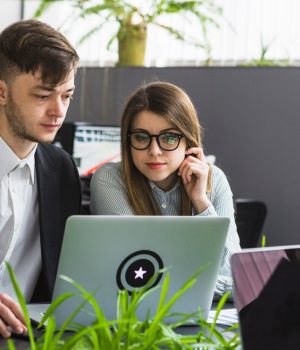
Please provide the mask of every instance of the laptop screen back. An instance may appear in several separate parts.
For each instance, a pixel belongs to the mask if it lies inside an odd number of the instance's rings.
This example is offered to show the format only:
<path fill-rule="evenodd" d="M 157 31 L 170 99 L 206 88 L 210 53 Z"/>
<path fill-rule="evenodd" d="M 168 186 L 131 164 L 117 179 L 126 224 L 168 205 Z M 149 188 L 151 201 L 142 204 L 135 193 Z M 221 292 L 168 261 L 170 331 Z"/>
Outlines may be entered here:
<path fill-rule="evenodd" d="M 220 264 L 223 253 L 229 222 L 229 218 L 217 217 L 202 217 L 132 216 L 128 217 L 120 216 L 72 216 L 67 222 L 58 269 L 58 276 L 62 274 L 71 277 L 89 291 L 95 293 L 95 297 L 107 318 L 112 319 L 116 318 L 117 289 L 126 289 L 130 292 L 134 289 L 139 289 L 145 285 L 149 278 L 164 268 L 170 273 L 169 297 L 175 294 L 188 279 L 202 267 L 207 266 L 199 277 L 196 284 L 183 295 L 176 303 L 173 311 L 185 313 L 194 313 L 201 307 L 206 318 L 211 305 Z M 158 288 L 145 299 L 138 309 L 139 317 L 144 319 L 149 311 L 154 312 L 158 304 L 160 289 Z M 59 325 L 79 305 L 80 301 L 73 298 L 63 303 L 57 311 L 56 318 Z M 54 298 L 64 293 L 74 290 L 72 286 L 58 277 L 55 284 L 54 293 Z M 93 317 L 86 312 L 82 312 L 75 320 L 83 325 L 93 322 Z M 165 278 L 165 272 L 158 276 L 153 285 L 159 285 Z"/>
<path fill-rule="evenodd" d="M 263 350 L 267 349 L 278 350 L 300 349 L 300 246 L 288 247 L 282 247 L 246 250 L 242 252 L 234 254 L 231 259 L 232 269 L 235 287 L 234 300 L 238 311 L 244 350 Z"/>

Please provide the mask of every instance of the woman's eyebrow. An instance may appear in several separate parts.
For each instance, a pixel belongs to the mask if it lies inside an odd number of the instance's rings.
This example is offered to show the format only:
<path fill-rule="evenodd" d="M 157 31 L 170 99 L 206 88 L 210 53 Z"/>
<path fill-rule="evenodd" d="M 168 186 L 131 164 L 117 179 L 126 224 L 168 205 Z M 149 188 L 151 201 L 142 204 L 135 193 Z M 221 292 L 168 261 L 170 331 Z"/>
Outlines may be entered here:
<path fill-rule="evenodd" d="M 172 131 L 179 131 L 177 132 L 181 131 L 175 127 L 170 127 L 172 128 L 168 128 L 166 129 L 160 130 L 159 134 L 162 133 Z M 139 131 L 148 133 L 150 132 L 146 129 L 140 128 L 136 128 L 132 130 L 135 131 Z"/>

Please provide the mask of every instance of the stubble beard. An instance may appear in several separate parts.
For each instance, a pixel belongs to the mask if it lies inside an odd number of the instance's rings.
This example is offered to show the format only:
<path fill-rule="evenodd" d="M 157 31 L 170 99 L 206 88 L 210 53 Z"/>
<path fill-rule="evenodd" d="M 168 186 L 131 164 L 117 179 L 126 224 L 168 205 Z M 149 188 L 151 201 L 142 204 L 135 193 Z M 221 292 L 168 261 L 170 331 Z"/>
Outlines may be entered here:
<path fill-rule="evenodd" d="M 49 140 L 46 140 L 38 137 L 34 135 L 28 130 L 27 129 L 24 123 L 25 117 L 11 97 L 9 95 L 7 102 L 7 106 L 5 112 L 8 124 L 14 136 L 20 140 L 24 141 L 28 141 L 38 143 L 50 143 L 54 140 L 53 139 Z"/>

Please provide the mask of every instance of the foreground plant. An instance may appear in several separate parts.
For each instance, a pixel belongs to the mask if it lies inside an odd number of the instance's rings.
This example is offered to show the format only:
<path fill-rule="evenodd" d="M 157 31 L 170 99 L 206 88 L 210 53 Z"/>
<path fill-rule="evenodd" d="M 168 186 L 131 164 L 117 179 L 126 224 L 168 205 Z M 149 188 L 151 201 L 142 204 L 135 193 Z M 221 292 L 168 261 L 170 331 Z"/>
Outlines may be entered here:
<path fill-rule="evenodd" d="M 39 327 L 44 326 L 43 334 L 39 339 L 35 339 L 27 310 L 26 303 L 11 267 L 7 264 L 9 274 L 25 317 L 30 343 L 29 349 L 34 350 L 70 349 L 75 350 L 98 350 L 127 350 L 192 349 L 209 350 L 207 349 L 228 350 L 238 349 L 240 340 L 236 325 L 220 331 L 216 328 L 217 318 L 226 301 L 228 294 L 224 295 L 219 302 L 213 323 L 209 324 L 201 318 L 201 310 L 191 315 L 180 315 L 179 320 L 170 324 L 164 322 L 165 318 L 170 316 L 170 310 L 176 301 L 190 288 L 196 283 L 198 272 L 187 281 L 171 298 L 167 299 L 170 278 L 168 272 L 161 287 L 160 298 L 154 317 L 139 320 L 137 316 L 137 309 L 146 297 L 159 287 L 148 289 L 148 285 L 129 296 L 127 291 L 119 291 L 117 299 L 117 319 L 112 321 L 106 318 L 93 295 L 73 280 L 65 276 L 60 276 L 75 287 L 82 298 L 82 302 L 67 319 L 60 329 L 56 329 L 55 319 L 53 315 L 54 310 L 67 299 L 74 297 L 76 293 L 67 293 L 62 295 L 53 302 L 46 312 Z M 91 326 L 82 326 L 74 323 L 73 320 L 86 304 L 91 304 L 96 320 Z M 176 332 L 176 328 L 180 327 L 188 321 L 192 321 L 196 317 L 196 325 L 200 326 L 197 333 L 192 335 L 181 335 Z M 12 340 L 8 340 L 8 345 L 10 350 L 16 349 Z"/>

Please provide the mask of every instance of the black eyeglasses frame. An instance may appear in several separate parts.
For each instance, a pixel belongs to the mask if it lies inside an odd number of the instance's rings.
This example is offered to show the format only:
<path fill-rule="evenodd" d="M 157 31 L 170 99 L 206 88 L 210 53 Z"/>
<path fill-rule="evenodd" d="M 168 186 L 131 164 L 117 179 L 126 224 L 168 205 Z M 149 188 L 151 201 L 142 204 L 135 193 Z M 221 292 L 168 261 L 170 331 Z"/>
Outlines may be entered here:
<path fill-rule="evenodd" d="M 149 134 L 151 133 L 143 132 L 136 131 L 134 132 L 128 133 L 127 136 L 128 137 L 130 146 L 136 150 L 145 150 L 150 147 L 153 138 L 156 138 L 156 141 L 160 149 L 161 149 L 165 151 L 172 151 L 176 150 L 179 146 L 180 142 L 183 137 L 186 137 L 182 134 L 178 134 L 174 132 L 164 132 L 160 134 Z M 173 149 L 166 149 L 161 146 L 159 139 L 160 135 L 170 134 L 175 135 L 179 138 L 177 146 Z M 131 135 L 135 135 L 133 134 L 144 134 L 148 136 L 149 136 L 150 140 L 149 144 L 146 147 L 142 148 L 137 148 L 132 145 L 131 140 Z"/>

